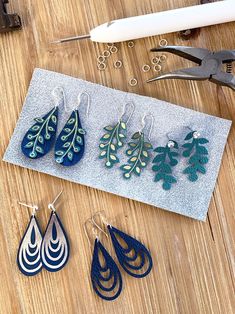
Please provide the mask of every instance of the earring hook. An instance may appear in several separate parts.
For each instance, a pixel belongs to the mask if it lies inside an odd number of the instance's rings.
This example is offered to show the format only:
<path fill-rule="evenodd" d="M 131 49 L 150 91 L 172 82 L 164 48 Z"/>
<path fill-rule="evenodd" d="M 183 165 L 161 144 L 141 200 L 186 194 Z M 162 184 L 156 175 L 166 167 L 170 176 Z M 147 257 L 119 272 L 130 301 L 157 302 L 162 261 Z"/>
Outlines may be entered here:
<path fill-rule="evenodd" d="M 101 211 L 96 212 L 92 217 L 92 220 L 93 222 L 97 227 L 98 228 L 105 233 L 106 236 L 108 236 L 106 232 L 104 232 L 102 228 L 97 224 L 99 223 L 96 223 L 95 218 L 98 214 L 100 216 L 101 220 L 106 226 L 110 226 L 111 228 L 111 225 L 107 220 L 105 213 L 105 211 L 103 210 Z"/>
<path fill-rule="evenodd" d="M 65 110 L 65 112 L 68 112 L 69 111 L 67 107 L 67 103 L 64 90 L 63 87 L 59 86 L 55 87 L 52 91 L 52 93 L 51 93 L 55 103 L 55 107 L 58 107 L 60 104 L 61 99 L 63 99 L 64 106 Z M 57 93 L 58 91 L 59 93 Z M 60 93 L 60 95 L 58 94 Z"/>
<path fill-rule="evenodd" d="M 121 120 L 125 114 L 126 112 L 127 106 L 130 105 L 132 106 L 132 111 L 129 116 L 126 122 L 126 124 L 128 124 L 130 120 L 133 115 L 135 110 L 135 106 L 134 102 L 128 102 L 124 104 L 121 116 L 119 120 Z"/>
<path fill-rule="evenodd" d="M 108 238 L 108 236 L 102 228 L 101 228 L 95 223 L 94 222 L 92 218 L 90 218 L 86 220 L 83 226 L 85 234 L 87 238 L 90 245 L 91 245 L 91 241 L 88 235 L 87 226 L 88 223 L 92 224 L 92 226 L 93 226 L 91 230 L 93 235 L 94 235 L 95 239 L 99 240 L 100 231 L 101 232 L 103 232 Z"/>
<path fill-rule="evenodd" d="M 35 216 L 36 211 L 40 210 L 38 209 L 40 208 L 36 205 L 29 205 L 25 203 L 18 201 L 18 205 L 19 204 L 28 208 L 29 208 L 33 209 L 32 214 L 32 216 Z"/>
<path fill-rule="evenodd" d="M 149 117 L 147 116 L 151 117 L 151 124 L 149 129 L 148 140 L 151 141 L 151 135 L 153 127 L 154 122 L 154 118 L 152 114 L 144 114 L 144 116 L 142 118 L 141 122 L 142 128 L 140 132 L 144 132 L 143 131 L 146 125 L 146 117 Z"/>
<path fill-rule="evenodd" d="M 87 97 L 87 109 L 86 114 L 87 118 L 89 116 L 90 104 L 91 104 L 90 95 L 86 92 L 81 92 L 78 96 L 78 103 L 77 110 L 81 104 L 82 100 L 82 95 L 86 95 Z"/>
<path fill-rule="evenodd" d="M 48 209 L 52 210 L 54 213 L 56 210 L 54 205 L 58 199 L 61 195 L 63 191 L 63 188 L 58 195 L 57 195 L 52 203 L 48 204 Z"/>

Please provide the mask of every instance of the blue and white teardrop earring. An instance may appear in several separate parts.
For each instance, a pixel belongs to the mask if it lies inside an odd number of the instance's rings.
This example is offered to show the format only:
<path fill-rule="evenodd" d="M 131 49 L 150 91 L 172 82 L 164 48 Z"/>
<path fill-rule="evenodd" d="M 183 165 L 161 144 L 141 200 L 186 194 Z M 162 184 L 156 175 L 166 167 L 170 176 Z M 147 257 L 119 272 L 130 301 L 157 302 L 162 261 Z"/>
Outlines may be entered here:
<path fill-rule="evenodd" d="M 89 112 L 90 104 L 90 96 L 85 92 L 81 92 L 78 97 L 78 105 L 73 109 L 71 114 L 65 125 L 59 135 L 56 141 L 55 148 L 55 161 L 60 164 L 64 166 L 72 166 L 76 164 L 80 161 L 84 154 L 85 146 L 85 136 L 86 132 L 82 127 L 80 119 L 79 110 L 82 100 L 82 95 L 86 95 L 88 100 L 87 105 L 87 117 Z"/>
<path fill-rule="evenodd" d="M 65 230 L 57 213 L 54 205 L 57 200 L 63 191 L 61 191 L 52 203 L 48 205 L 48 208 L 51 209 L 51 215 L 44 234 L 41 246 L 41 258 L 43 266 L 45 269 L 51 272 L 56 272 L 63 268 L 66 264 L 69 258 L 70 248 L 68 238 L 66 234 Z"/>
<path fill-rule="evenodd" d="M 28 205 L 24 203 L 18 202 L 22 205 L 33 209 L 31 217 L 28 225 L 19 247 L 17 255 L 17 264 L 19 269 L 24 275 L 29 276 L 33 276 L 39 273 L 42 269 L 41 254 L 40 252 L 42 240 L 42 234 L 38 223 L 35 215 L 37 210 L 40 209 L 35 205 Z"/>
<path fill-rule="evenodd" d="M 91 245 L 91 241 L 88 235 L 87 228 L 88 223 L 90 224 L 92 233 L 94 237 L 94 245 L 92 262 L 91 269 L 91 279 L 93 288 L 97 295 L 101 298 L 105 300 L 110 301 L 115 300 L 120 294 L 122 290 L 122 279 L 121 274 L 115 262 L 102 244 L 100 240 L 100 235 L 102 231 L 107 237 L 107 234 L 96 224 L 91 220 L 93 219 L 88 219 L 84 225 L 84 230 L 88 240 Z"/>
<path fill-rule="evenodd" d="M 95 218 L 98 214 L 100 216 L 101 220 L 106 226 L 108 230 L 119 262 L 123 269 L 130 275 L 137 278 L 142 278 L 148 275 L 152 268 L 153 264 L 151 255 L 149 251 L 142 243 L 111 225 L 107 220 L 105 216 L 103 211 L 93 214 L 92 220 L 97 227 L 99 225 L 95 222 Z"/>
<path fill-rule="evenodd" d="M 46 114 L 42 117 L 38 117 L 34 119 L 36 123 L 26 132 L 22 141 L 21 145 L 21 149 L 24 155 L 29 158 L 34 159 L 40 158 L 46 155 L 51 149 L 54 143 L 56 135 L 58 120 L 58 107 L 63 100 L 64 96 L 63 88 L 57 86 L 52 92 L 52 96 L 55 104 L 53 108 Z"/>

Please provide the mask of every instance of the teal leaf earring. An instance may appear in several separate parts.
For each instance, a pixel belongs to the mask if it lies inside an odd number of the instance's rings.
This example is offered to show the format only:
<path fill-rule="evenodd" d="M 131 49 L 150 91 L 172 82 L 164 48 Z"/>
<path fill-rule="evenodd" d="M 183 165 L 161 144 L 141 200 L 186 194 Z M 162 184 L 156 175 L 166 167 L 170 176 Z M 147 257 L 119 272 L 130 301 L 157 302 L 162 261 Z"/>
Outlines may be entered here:
<path fill-rule="evenodd" d="M 83 156 L 85 148 L 85 136 L 86 132 L 82 127 L 81 123 L 78 109 L 81 103 L 81 97 L 83 94 L 87 96 L 88 100 L 87 109 L 87 117 L 90 105 L 90 100 L 89 95 L 85 92 L 82 93 L 78 95 L 78 106 L 72 110 L 71 114 L 65 125 L 59 135 L 56 141 L 55 148 L 55 158 L 56 162 L 64 166 L 72 166 L 79 162 Z M 64 110 L 67 111 L 69 110 Z"/>
<path fill-rule="evenodd" d="M 142 120 L 142 129 L 139 131 L 133 134 L 131 138 L 133 141 L 129 142 L 128 144 L 129 148 L 127 149 L 126 154 L 126 155 L 131 158 L 128 159 L 128 163 L 121 166 L 120 168 L 123 172 L 123 177 L 126 179 L 130 179 L 133 173 L 139 177 L 142 171 L 147 165 L 150 159 L 150 156 L 149 151 L 152 150 L 152 145 L 150 142 L 150 137 L 153 125 L 154 119 L 152 115 L 148 115 L 152 118 L 152 122 L 151 124 L 147 141 L 145 141 L 145 135 L 143 131 L 146 125 L 145 120 L 147 116 L 147 115 L 145 115 Z"/>
<path fill-rule="evenodd" d="M 114 164 L 119 162 L 119 158 L 117 156 L 117 152 L 119 148 L 123 147 L 125 138 L 126 138 L 126 127 L 134 112 L 134 104 L 131 102 L 125 104 L 123 108 L 123 112 L 120 118 L 116 124 L 114 125 L 109 125 L 105 127 L 104 126 L 105 134 L 101 137 L 99 147 L 101 151 L 99 157 L 101 159 L 105 159 L 105 165 L 107 168 L 111 168 L 115 165 Z M 130 105 L 132 108 L 132 110 L 125 122 L 125 118 L 124 120 L 126 113 L 127 105 Z"/>
<path fill-rule="evenodd" d="M 52 92 L 52 94 L 55 104 L 54 108 L 50 110 L 47 114 L 42 117 L 38 117 L 34 119 L 36 123 L 27 131 L 22 141 L 21 146 L 22 151 L 25 156 L 32 159 L 36 159 L 42 157 L 48 153 L 51 149 L 54 143 L 56 135 L 58 118 L 58 107 L 60 103 L 63 98 L 63 89 L 60 87 L 56 87 Z M 59 90 L 60 96 L 58 93 Z"/>
<path fill-rule="evenodd" d="M 198 178 L 198 172 L 202 174 L 206 174 L 206 169 L 204 165 L 209 161 L 207 148 L 203 145 L 208 143 L 209 141 L 205 138 L 200 137 L 200 133 L 197 131 L 192 131 L 185 137 L 185 141 L 188 141 L 192 139 L 192 141 L 187 143 L 183 144 L 183 146 L 185 149 L 183 153 L 184 158 L 185 157 L 190 159 L 188 159 L 189 166 L 184 169 L 183 173 L 188 175 L 188 179 L 193 182 L 197 180 Z"/>
<path fill-rule="evenodd" d="M 160 146 L 153 150 L 158 153 L 157 154 L 153 160 L 154 166 L 153 164 L 152 170 L 157 173 L 156 174 L 154 179 L 155 183 L 162 180 L 162 188 L 165 190 L 170 190 L 172 184 L 177 182 L 176 178 L 172 175 L 172 167 L 176 166 L 178 164 L 178 160 L 176 158 L 179 154 L 174 150 L 178 150 L 178 145 L 176 141 L 171 140 L 170 139 L 164 148 Z"/>

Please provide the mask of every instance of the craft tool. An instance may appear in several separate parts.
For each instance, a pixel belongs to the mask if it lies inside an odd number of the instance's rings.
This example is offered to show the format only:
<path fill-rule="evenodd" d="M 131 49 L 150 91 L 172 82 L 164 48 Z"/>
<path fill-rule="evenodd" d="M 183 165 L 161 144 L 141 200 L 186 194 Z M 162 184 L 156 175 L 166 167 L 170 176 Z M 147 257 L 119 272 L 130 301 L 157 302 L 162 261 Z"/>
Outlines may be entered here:
<path fill-rule="evenodd" d="M 8 0 L 0 0 L 0 33 L 6 32 L 19 29 L 21 28 L 21 20 L 18 14 L 8 14 L 7 12 L 6 5 L 8 2 Z"/>
<path fill-rule="evenodd" d="M 115 20 L 103 24 L 91 30 L 89 34 L 61 39 L 53 42 L 54 43 L 61 43 L 74 40 L 89 39 L 93 41 L 106 43 L 113 42 L 119 42 L 163 34 L 206 26 L 235 21 L 235 9 L 234 0 L 225 0 L 217 2 L 171 10 L 144 15 Z"/>
<path fill-rule="evenodd" d="M 164 74 L 148 80 L 147 82 L 151 82 L 164 79 L 176 79 L 199 80 L 208 80 L 212 82 L 220 85 L 229 87 L 235 91 L 235 77 L 232 73 L 232 64 L 235 60 L 235 50 L 224 50 L 216 52 L 212 52 L 208 49 L 188 47 L 182 46 L 165 46 L 167 47 L 162 47 L 151 49 L 151 51 L 156 52 L 169 52 L 184 58 L 193 62 L 197 63 L 199 66 L 183 69 L 178 70 Z M 225 64 L 226 70 L 225 72 L 223 68 Z"/>

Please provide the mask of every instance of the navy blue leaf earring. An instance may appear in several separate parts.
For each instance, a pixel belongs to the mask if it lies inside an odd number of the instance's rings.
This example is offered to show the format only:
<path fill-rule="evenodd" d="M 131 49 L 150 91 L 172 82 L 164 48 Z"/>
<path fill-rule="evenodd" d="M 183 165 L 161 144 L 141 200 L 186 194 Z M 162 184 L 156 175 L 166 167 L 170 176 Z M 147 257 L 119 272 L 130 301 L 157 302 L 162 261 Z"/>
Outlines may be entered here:
<path fill-rule="evenodd" d="M 79 110 L 78 110 L 81 103 L 81 96 L 86 95 L 88 99 L 87 110 L 87 117 L 90 105 L 90 96 L 85 92 L 79 94 L 78 99 L 78 105 L 73 110 L 70 116 L 62 130 L 59 135 L 56 141 L 55 148 L 55 158 L 56 162 L 64 166 L 72 166 L 79 162 L 83 156 L 85 148 L 85 131 L 82 127 L 80 119 Z"/>
<path fill-rule="evenodd" d="M 193 140 L 190 142 L 185 143 L 183 146 L 186 149 L 182 152 L 184 157 L 189 157 L 188 162 L 189 165 L 184 169 L 183 173 L 188 175 L 188 179 L 193 182 L 197 180 L 198 179 L 198 175 L 197 173 L 205 174 L 206 173 L 206 169 L 204 165 L 209 161 L 207 148 L 202 145 L 209 143 L 209 142 L 206 138 L 202 138 L 199 132 L 197 131 L 192 131 L 185 136 L 185 141 Z"/>
<path fill-rule="evenodd" d="M 65 231 L 63 226 L 54 206 L 55 203 L 61 194 L 62 190 L 52 203 L 48 205 L 48 208 L 51 209 L 51 213 L 50 217 L 43 239 L 41 247 L 41 256 L 43 267 L 50 272 L 54 272 L 58 271 L 63 268 L 66 264 L 69 258 L 69 254 L 70 250 L 68 238 Z"/>
<path fill-rule="evenodd" d="M 107 227 L 119 262 L 123 269 L 130 275 L 137 278 L 142 278 L 146 276 L 150 273 L 153 264 L 151 256 L 148 250 L 143 244 L 132 237 L 112 226 L 106 219 L 103 212 L 98 212 L 92 216 L 93 221 L 96 226 L 99 226 L 95 221 L 95 216 L 99 215 L 102 221 Z"/>
<path fill-rule="evenodd" d="M 169 140 L 165 147 L 160 146 L 153 150 L 158 153 L 157 154 L 153 160 L 153 164 L 152 170 L 157 173 L 156 174 L 154 180 L 155 182 L 162 181 L 162 188 L 165 190 L 170 190 L 172 184 L 177 182 L 176 178 L 172 175 L 172 167 L 176 166 L 178 164 L 178 160 L 175 158 L 179 155 L 176 151 L 178 148 L 178 143 L 172 140 Z"/>
<path fill-rule="evenodd" d="M 24 235 L 22 239 L 18 250 L 17 259 L 18 268 L 24 275 L 29 276 L 33 276 L 39 273 L 42 269 L 42 265 L 40 251 L 42 240 L 42 236 L 35 214 L 38 209 L 38 207 L 34 205 L 33 206 L 29 205 L 19 202 L 19 204 L 33 209 L 30 221 Z"/>
<path fill-rule="evenodd" d="M 122 279 L 121 274 L 115 262 L 100 241 L 100 232 L 102 232 L 107 236 L 105 232 L 99 227 L 95 226 L 92 220 L 89 219 L 85 222 L 84 227 L 85 233 L 88 239 L 89 243 L 91 243 L 88 235 L 87 228 L 88 223 L 90 223 L 93 236 L 95 237 L 91 270 L 91 279 L 93 288 L 97 295 L 101 298 L 105 300 L 110 301 L 115 300 L 120 294 L 122 290 Z"/>
<path fill-rule="evenodd" d="M 50 110 L 47 114 L 42 117 L 38 117 L 34 119 L 36 123 L 27 131 L 22 141 L 21 146 L 22 151 L 25 156 L 32 159 L 36 159 L 42 157 L 48 153 L 51 149 L 54 143 L 56 135 L 58 118 L 58 107 L 60 103 L 63 98 L 60 96 L 63 96 L 63 91 L 61 95 L 62 87 L 57 87 L 52 91 L 52 95 L 54 99 L 55 104 L 54 108 Z"/>

